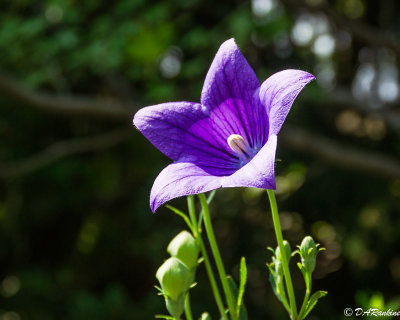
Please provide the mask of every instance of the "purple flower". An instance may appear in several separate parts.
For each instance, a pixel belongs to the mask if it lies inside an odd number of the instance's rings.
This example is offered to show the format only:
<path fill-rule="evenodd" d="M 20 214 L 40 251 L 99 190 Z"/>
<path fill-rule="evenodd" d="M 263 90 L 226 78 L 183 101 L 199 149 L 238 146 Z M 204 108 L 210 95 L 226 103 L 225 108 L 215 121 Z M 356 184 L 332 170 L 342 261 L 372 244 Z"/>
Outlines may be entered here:
<path fill-rule="evenodd" d="M 133 119 L 134 124 L 150 142 L 174 162 L 161 171 L 154 183 L 150 197 L 150 205 L 153 212 L 161 205 L 174 198 L 186 195 L 202 193 L 222 187 L 251 187 L 275 189 L 274 165 L 277 140 L 277 135 L 296 97 L 306 84 L 316 77 L 301 70 L 287 70 L 276 73 L 260 84 L 255 74 L 239 50 L 234 40 L 230 39 L 221 45 L 207 74 L 201 95 L 201 103 L 187 102 L 171 102 L 147 107 L 138 111 Z"/>

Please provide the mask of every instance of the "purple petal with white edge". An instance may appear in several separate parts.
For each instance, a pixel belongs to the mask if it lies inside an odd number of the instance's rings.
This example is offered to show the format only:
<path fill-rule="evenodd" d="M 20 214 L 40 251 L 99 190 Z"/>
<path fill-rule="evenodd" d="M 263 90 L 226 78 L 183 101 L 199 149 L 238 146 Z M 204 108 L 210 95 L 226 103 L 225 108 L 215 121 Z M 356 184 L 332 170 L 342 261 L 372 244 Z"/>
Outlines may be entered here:
<path fill-rule="evenodd" d="M 233 174 L 230 176 L 223 178 L 222 187 L 252 187 L 270 189 L 276 189 L 274 173 L 275 156 L 277 143 L 277 136 L 272 133 L 267 142 L 262 148 L 254 157 L 253 159 Z"/>
<path fill-rule="evenodd" d="M 208 116 L 208 111 L 205 107 L 198 103 L 186 102 L 171 102 L 143 108 L 136 113 L 133 121 L 135 125 L 150 142 L 172 160 L 190 162 L 205 168 L 209 173 L 220 176 L 232 174 L 238 167 L 238 160 L 228 146 L 225 137 L 221 138 L 218 125 L 213 122 Z"/>
<path fill-rule="evenodd" d="M 268 132 L 268 119 L 266 110 L 262 105 L 255 103 L 253 93 L 261 86 L 254 72 L 247 62 L 238 48 L 234 40 L 230 39 L 223 43 L 217 53 L 207 74 L 202 91 L 201 98 L 201 103 L 208 108 L 210 112 L 209 117 L 220 127 L 225 129 L 223 132 L 225 138 L 232 134 L 239 134 L 253 147 L 262 147 L 261 142 L 266 132 Z"/>
<path fill-rule="evenodd" d="M 164 169 L 161 172 L 156 179 L 153 185 L 150 196 L 150 206 L 153 213 L 156 211 L 159 206 L 172 199 L 183 196 L 202 193 L 216 189 L 221 187 L 221 180 L 224 178 L 211 175 L 199 167 L 191 163 L 181 162 L 176 162 L 169 165 Z"/>
<path fill-rule="evenodd" d="M 264 81 L 260 88 L 259 95 L 261 102 L 267 110 L 269 118 L 269 124 L 270 130 L 269 134 L 278 134 L 295 99 L 306 84 L 315 79 L 313 75 L 304 71 L 298 70 L 292 70 L 288 69 L 274 74 Z"/>

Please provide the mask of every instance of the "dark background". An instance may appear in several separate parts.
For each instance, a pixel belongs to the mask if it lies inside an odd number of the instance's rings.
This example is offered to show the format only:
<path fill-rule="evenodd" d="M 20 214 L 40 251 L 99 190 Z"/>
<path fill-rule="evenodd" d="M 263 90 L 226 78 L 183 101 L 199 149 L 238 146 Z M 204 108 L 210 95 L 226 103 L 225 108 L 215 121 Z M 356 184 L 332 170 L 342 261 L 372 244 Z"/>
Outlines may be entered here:
<path fill-rule="evenodd" d="M 399 309 L 400 287 L 400 114 L 398 60 L 400 56 L 400 2 L 393 0 L 307 0 L 202 1 L 198 0 L 147 1 L 141 0 L 99 1 L 58 0 L 54 1 L 3 0 L 0 6 L 0 320 L 39 319 L 152 319 L 156 313 L 165 313 L 164 303 L 154 290 L 156 270 L 168 256 L 165 250 L 170 240 L 185 227 L 180 219 L 163 207 L 154 216 L 149 209 L 149 192 L 156 176 L 170 161 L 151 145 L 131 124 L 134 112 L 147 105 L 178 100 L 198 101 L 206 72 L 220 44 L 233 36 L 261 81 L 273 73 L 288 68 L 299 68 L 313 73 L 318 78 L 299 95 L 279 137 L 276 169 L 278 201 L 285 236 L 293 246 L 309 233 L 327 248 L 318 258 L 314 288 L 330 291 L 311 315 L 310 319 L 344 319 L 343 308 L 372 307 Z M 250 189 L 226 189 L 218 191 L 211 207 L 215 228 L 227 270 L 237 278 L 240 256 L 247 256 L 249 278 L 245 299 L 250 319 L 287 319 L 284 309 L 273 295 L 265 265 L 270 256 L 265 247 L 276 245 L 265 191 Z M 217 312 L 202 265 L 197 276 L 199 285 L 191 291 L 195 318 L 207 309 L 217 320 Z M 303 287 L 301 274 L 293 262 L 292 269 L 298 302 L 302 301 Z M 173 205 L 185 210 L 184 198 L 172 201 Z"/>

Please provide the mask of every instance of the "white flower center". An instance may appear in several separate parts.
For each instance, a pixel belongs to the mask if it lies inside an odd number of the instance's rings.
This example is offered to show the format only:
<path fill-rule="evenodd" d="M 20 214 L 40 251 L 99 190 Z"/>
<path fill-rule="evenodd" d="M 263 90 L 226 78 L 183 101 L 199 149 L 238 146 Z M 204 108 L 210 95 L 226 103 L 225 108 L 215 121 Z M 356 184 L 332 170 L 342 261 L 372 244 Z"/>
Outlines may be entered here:
<path fill-rule="evenodd" d="M 227 142 L 229 146 L 238 156 L 244 163 L 246 163 L 253 157 L 253 153 L 251 148 L 241 135 L 235 134 L 233 134 L 228 137 Z"/>

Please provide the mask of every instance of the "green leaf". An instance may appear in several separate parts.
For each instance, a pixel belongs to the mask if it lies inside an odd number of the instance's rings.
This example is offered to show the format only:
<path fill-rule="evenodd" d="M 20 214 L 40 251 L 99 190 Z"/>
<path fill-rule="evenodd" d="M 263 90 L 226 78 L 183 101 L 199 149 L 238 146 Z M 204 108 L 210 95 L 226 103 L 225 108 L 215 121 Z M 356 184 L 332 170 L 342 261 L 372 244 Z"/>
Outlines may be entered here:
<path fill-rule="evenodd" d="M 237 315 L 239 315 L 241 306 L 243 301 L 243 297 L 247 280 L 247 271 L 246 262 L 244 257 L 241 258 L 240 269 L 240 280 L 239 291 L 237 301 Z"/>
<path fill-rule="evenodd" d="M 385 303 L 383 295 L 381 292 L 376 292 L 370 297 L 369 306 L 373 308 L 376 308 L 382 310 L 385 308 Z"/>
<path fill-rule="evenodd" d="M 237 301 L 238 295 L 238 289 L 236 284 L 234 280 L 231 276 L 227 276 L 228 283 L 235 300 Z M 248 320 L 247 311 L 243 302 L 240 308 L 240 311 L 238 315 L 238 320 Z"/>
<path fill-rule="evenodd" d="M 304 280 L 307 286 L 308 281 L 307 283 L 307 281 L 308 277 L 307 279 L 307 273 L 302 264 L 301 263 L 297 263 L 297 265 L 302 273 Z"/>
<path fill-rule="evenodd" d="M 155 315 L 156 320 L 157 319 L 162 319 L 173 320 L 176 318 L 171 317 L 173 316 L 163 315 Z"/>
<path fill-rule="evenodd" d="M 213 199 L 215 195 L 217 190 L 213 190 L 213 192 L 212 190 L 207 198 L 207 204 L 210 204 Z"/>
<path fill-rule="evenodd" d="M 272 252 L 275 257 L 275 250 L 271 247 L 268 246 L 267 249 L 268 250 Z"/>
<path fill-rule="evenodd" d="M 275 274 L 271 266 L 269 264 L 268 267 L 270 272 L 269 277 L 269 281 L 273 290 L 274 293 L 278 299 L 278 300 L 282 302 L 282 300 L 279 294 L 278 293 L 277 287 L 277 283 L 275 279 Z"/>
<path fill-rule="evenodd" d="M 174 207 L 170 205 L 166 205 L 166 207 L 176 214 L 183 218 L 183 219 L 186 223 L 190 229 L 192 233 L 193 234 L 194 234 L 192 225 L 188 217 L 185 213 Z"/>
<path fill-rule="evenodd" d="M 303 316 L 302 319 L 305 319 L 306 317 L 309 313 L 315 306 L 319 299 L 327 295 L 327 291 L 317 291 L 311 296 L 307 304 L 306 311 L 305 311 Z"/>
<path fill-rule="evenodd" d="M 290 309 L 289 305 L 287 301 L 285 290 L 282 285 L 281 289 L 278 287 L 278 283 L 276 279 L 277 275 L 274 270 L 274 265 L 272 262 L 271 264 L 267 264 L 267 266 L 270 272 L 269 277 L 269 281 L 275 295 L 278 299 L 283 305 L 290 315 Z M 281 291 L 281 293 L 278 292 Z"/>
<path fill-rule="evenodd" d="M 163 289 L 162 291 L 162 287 L 161 289 L 160 287 L 155 285 L 154 287 L 158 290 L 159 294 L 164 295 L 165 295 Z"/>
<path fill-rule="evenodd" d="M 275 295 L 278 299 L 279 301 L 283 303 L 282 298 L 278 292 L 278 283 L 277 283 L 275 278 L 275 274 L 272 269 L 268 270 L 270 271 L 268 279 L 270 284 L 271 284 L 272 290 L 273 292 L 274 290 Z"/>

